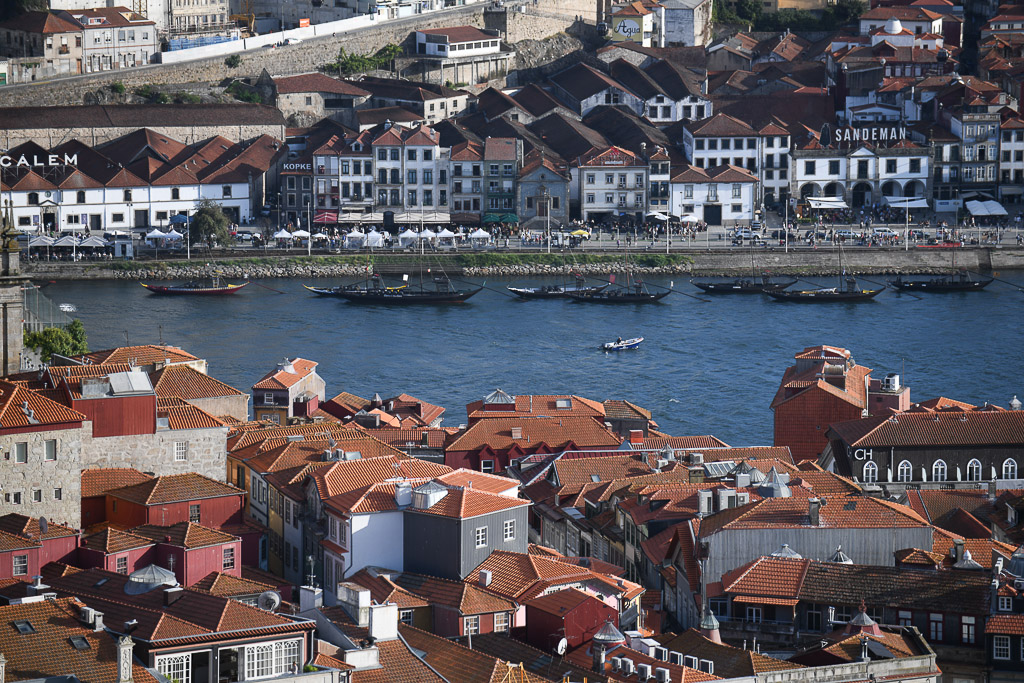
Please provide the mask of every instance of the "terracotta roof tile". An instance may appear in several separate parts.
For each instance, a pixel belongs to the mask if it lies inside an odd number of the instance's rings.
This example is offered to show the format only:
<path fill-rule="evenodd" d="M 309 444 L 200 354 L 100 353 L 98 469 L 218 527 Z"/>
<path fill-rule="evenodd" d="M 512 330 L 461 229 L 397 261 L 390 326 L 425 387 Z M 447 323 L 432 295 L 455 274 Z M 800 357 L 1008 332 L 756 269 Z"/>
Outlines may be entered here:
<path fill-rule="evenodd" d="M 152 479 L 152 476 L 131 468 L 91 468 L 81 470 L 81 494 L 83 498 L 102 496 L 109 490 L 141 483 Z"/>
<path fill-rule="evenodd" d="M 233 495 L 241 495 L 245 492 L 229 484 L 217 481 L 196 473 L 185 473 L 176 475 L 166 475 L 136 484 L 120 488 L 109 490 L 108 494 L 118 498 L 146 505 L 153 505 Z"/>
<path fill-rule="evenodd" d="M 7 513 L 0 517 L 0 531 L 26 538 L 37 539 L 43 539 L 58 538 L 77 535 L 77 531 L 69 527 L 49 521 L 46 534 L 41 533 L 39 518 L 16 513 Z"/>
<path fill-rule="evenodd" d="M 0 380 L 0 432 L 39 425 L 50 426 L 65 425 L 69 426 L 80 425 L 82 421 L 87 420 L 86 416 L 62 404 L 45 397 L 38 393 L 7 381 Z"/>
<path fill-rule="evenodd" d="M 315 371 L 318 363 L 300 358 L 295 358 L 290 361 L 296 373 L 286 372 L 276 368 L 268 373 L 252 386 L 254 390 L 272 389 L 281 390 L 289 388 Z"/>
<path fill-rule="evenodd" d="M 316 92 L 322 92 L 345 95 L 356 97 L 368 97 L 370 93 L 346 81 L 335 79 L 321 73 L 310 73 L 291 76 L 273 78 L 278 94 L 286 94 Z"/>
<path fill-rule="evenodd" d="M 927 413 L 905 411 L 888 417 L 875 417 L 833 424 L 831 429 L 851 447 L 950 446 L 1019 445 L 1024 439 L 1024 411 L 1000 411 L 948 409 Z"/>
<path fill-rule="evenodd" d="M 227 427 L 222 421 L 198 407 L 176 398 L 158 398 L 157 414 L 158 418 L 166 417 L 168 421 L 168 429 L 175 430 L 214 429 Z"/>
<path fill-rule="evenodd" d="M 74 358 L 90 365 L 102 365 L 129 363 L 136 365 L 147 365 L 167 360 L 174 364 L 199 360 L 197 357 L 176 347 L 164 345 L 138 345 L 91 352 Z"/>
<path fill-rule="evenodd" d="M 214 571 L 191 586 L 192 589 L 206 592 L 217 596 L 231 598 L 244 595 L 250 595 L 276 589 L 276 585 L 264 583 L 245 578 L 233 576 L 222 572 Z"/>
<path fill-rule="evenodd" d="M 433 506 L 414 512 L 460 519 L 468 519 L 492 513 L 531 505 L 530 501 L 520 498 L 507 496 L 469 488 L 450 488 L 448 493 L 438 502 Z"/>
<path fill-rule="evenodd" d="M 133 528 L 130 532 L 138 536 L 150 539 L 154 542 L 167 543 L 187 549 L 191 549 L 236 542 L 238 538 L 221 531 L 190 522 L 180 522 L 170 526 L 144 525 Z"/>
<path fill-rule="evenodd" d="M 107 528 L 97 533 L 84 537 L 81 542 L 83 548 L 99 551 L 107 554 L 123 552 L 129 550 L 150 546 L 154 544 L 154 540 L 125 531 L 112 528 Z"/>
<path fill-rule="evenodd" d="M 399 632 L 408 645 L 423 653 L 424 660 L 449 681 L 464 681 L 476 683 L 503 683 L 510 675 L 510 668 L 506 662 L 488 654 L 464 646 L 428 632 L 401 624 L 399 628 Z M 527 683 L 538 680 L 524 672 L 523 677 L 515 673 L 515 680 Z"/>
<path fill-rule="evenodd" d="M 682 652 L 703 659 L 713 660 L 716 674 L 725 678 L 739 678 L 772 671 L 779 671 L 802 668 L 802 665 L 768 656 L 746 649 L 727 644 L 713 642 L 701 634 L 698 630 L 692 628 L 678 634 L 668 633 L 654 637 L 662 646 L 672 651 Z"/>
<path fill-rule="evenodd" d="M 167 366 L 150 374 L 153 387 L 159 397 L 178 397 L 187 401 L 198 399 L 245 395 L 244 393 L 189 366 L 180 364 Z"/>
<path fill-rule="evenodd" d="M 558 449 L 564 449 L 570 446 L 583 449 L 597 447 L 605 448 L 618 447 L 621 438 L 590 417 L 528 417 L 480 419 L 448 445 L 446 451 L 473 451 L 486 446 L 494 450 L 506 450 L 516 445 L 523 449 L 533 450 L 542 444 Z M 515 427 L 521 430 L 522 438 L 513 438 L 512 431 Z"/>
<path fill-rule="evenodd" d="M 478 585 L 466 582 L 453 581 L 425 575 L 409 573 L 403 573 L 392 576 L 393 583 L 405 590 L 421 598 L 431 605 L 441 605 L 455 609 L 464 615 L 484 614 L 515 611 L 516 605 L 514 601 L 496 594 Z"/>
<path fill-rule="evenodd" d="M 115 637 L 104 631 L 97 632 L 82 625 L 79 619 L 83 604 L 72 597 L 0 607 L 0 620 L 6 626 L 0 630 L 0 648 L 6 659 L 6 675 L 9 680 L 24 680 L 73 676 L 86 683 L 117 683 L 118 673 Z M 132 663 L 132 675 L 135 683 L 155 683 L 155 679 L 143 665 Z M 28 621 L 36 631 L 30 634 L 21 634 L 9 624 L 21 620 Z M 71 642 L 71 637 L 83 638 L 89 648 L 79 649 Z"/>
<path fill-rule="evenodd" d="M 985 634 L 1024 635 L 1024 615 L 1020 614 L 1000 614 L 989 617 L 985 627 Z"/>

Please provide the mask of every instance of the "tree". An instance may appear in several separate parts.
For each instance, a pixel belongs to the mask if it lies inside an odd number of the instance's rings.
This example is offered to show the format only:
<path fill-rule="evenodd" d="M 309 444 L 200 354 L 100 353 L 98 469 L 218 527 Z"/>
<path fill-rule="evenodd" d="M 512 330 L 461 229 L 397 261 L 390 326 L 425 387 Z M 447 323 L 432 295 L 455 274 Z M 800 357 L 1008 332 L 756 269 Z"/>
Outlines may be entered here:
<path fill-rule="evenodd" d="M 44 329 L 37 332 L 27 332 L 24 336 L 24 343 L 26 347 L 38 350 L 42 361 L 49 363 L 54 353 L 65 356 L 72 356 L 87 352 L 87 348 L 84 343 L 85 333 L 80 321 L 76 320 L 66 329 L 54 327 Z M 74 333 L 70 329 L 77 323 Z"/>
<path fill-rule="evenodd" d="M 228 217 L 222 210 L 221 205 L 210 199 L 206 198 L 199 201 L 198 209 L 192 217 L 189 229 L 189 238 L 193 244 L 205 240 L 211 247 L 215 244 L 229 244 L 231 239 L 230 230 L 230 221 Z"/>
<path fill-rule="evenodd" d="M 739 0 L 736 4 L 736 14 L 742 19 L 747 20 L 755 23 L 762 14 L 762 6 L 760 0 Z"/>
<path fill-rule="evenodd" d="M 68 333 L 71 337 L 75 345 L 74 355 L 88 353 L 87 335 L 83 324 L 80 319 L 76 319 L 71 322 L 66 329 Z"/>

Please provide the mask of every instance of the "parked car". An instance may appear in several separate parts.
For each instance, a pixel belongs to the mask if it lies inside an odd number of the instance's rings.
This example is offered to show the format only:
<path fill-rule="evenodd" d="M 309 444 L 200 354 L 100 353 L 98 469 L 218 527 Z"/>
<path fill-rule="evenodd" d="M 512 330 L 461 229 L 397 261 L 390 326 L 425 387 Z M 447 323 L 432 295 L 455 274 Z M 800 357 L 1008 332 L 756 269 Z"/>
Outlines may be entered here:
<path fill-rule="evenodd" d="M 836 231 L 836 236 L 841 239 L 846 240 L 853 240 L 861 238 L 863 236 L 861 234 L 853 230 L 847 229 L 841 229 Z"/>
<path fill-rule="evenodd" d="M 911 229 L 909 233 L 910 238 L 918 240 L 924 240 L 928 238 L 927 232 L 919 229 Z"/>
<path fill-rule="evenodd" d="M 744 228 L 736 230 L 735 237 L 740 239 L 759 240 L 763 240 L 763 236 L 759 232 Z"/>
<path fill-rule="evenodd" d="M 899 237 L 899 233 L 889 228 L 875 228 L 873 231 L 873 235 L 876 237 L 886 238 Z"/>

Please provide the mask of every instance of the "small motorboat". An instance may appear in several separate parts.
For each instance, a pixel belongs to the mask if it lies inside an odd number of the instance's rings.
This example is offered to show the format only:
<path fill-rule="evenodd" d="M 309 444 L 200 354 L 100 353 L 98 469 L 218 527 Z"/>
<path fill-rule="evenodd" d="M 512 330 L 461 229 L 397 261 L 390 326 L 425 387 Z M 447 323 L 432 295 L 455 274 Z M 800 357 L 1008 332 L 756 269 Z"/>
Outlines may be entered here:
<path fill-rule="evenodd" d="M 620 338 L 613 342 L 607 342 L 602 345 L 602 350 L 607 351 L 615 351 L 633 349 L 638 348 L 640 344 L 644 341 L 644 337 L 639 337 L 626 340 Z"/>

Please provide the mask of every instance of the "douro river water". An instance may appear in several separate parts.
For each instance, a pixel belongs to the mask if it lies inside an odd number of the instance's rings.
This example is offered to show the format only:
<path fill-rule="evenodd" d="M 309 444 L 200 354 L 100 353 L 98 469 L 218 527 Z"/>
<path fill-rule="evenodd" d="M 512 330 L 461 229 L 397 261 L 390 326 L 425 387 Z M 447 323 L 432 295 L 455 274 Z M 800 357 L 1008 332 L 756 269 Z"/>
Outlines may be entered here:
<path fill-rule="evenodd" d="M 672 434 L 714 434 L 731 445 L 771 444 L 772 414 L 769 406 L 783 372 L 801 348 L 824 343 L 849 348 L 858 362 L 874 369 L 876 377 L 896 371 L 911 388 L 912 401 L 942 395 L 979 404 L 989 402 L 1005 407 L 1015 393 L 1024 401 L 1024 292 L 997 281 L 980 293 L 915 296 L 887 291 L 871 302 L 844 304 L 797 304 L 773 301 L 763 295 L 702 297 L 706 302 L 676 293 L 657 304 L 608 306 L 560 300 L 520 301 L 487 289 L 463 305 L 386 308 L 316 297 L 302 289 L 301 283 L 331 287 L 337 281 L 262 280 L 227 297 L 162 297 L 149 294 L 134 281 L 59 281 L 43 290 L 54 302 L 74 304 L 87 330 L 91 349 L 160 341 L 176 345 L 208 360 L 211 375 L 245 391 L 284 356 L 316 359 L 330 397 L 341 391 L 386 397 L 405 392 L 447 408 L 444 427 L 465 423 L 465 405 L 499 387 L 510 393 L 574 393 L 596 399 L 623 398 L 650 409 L 661 428 Z M 609 354 L 598 350 L 601 344 L 621 336 L 646 338 L 640 349 Z M 998 276 L 1024 287 L 1024 272 L 1002 272 Z M 696 296 L 700 293 L 685 280 L 675 279 L 675 289 Z M 487 287 L 502 290 L 510 281 L 490 278 Z M 650 278 L 650 283 L 668 286 L 669 278 Z M 516 284 L 544 284 L 535 277 Z"/>

